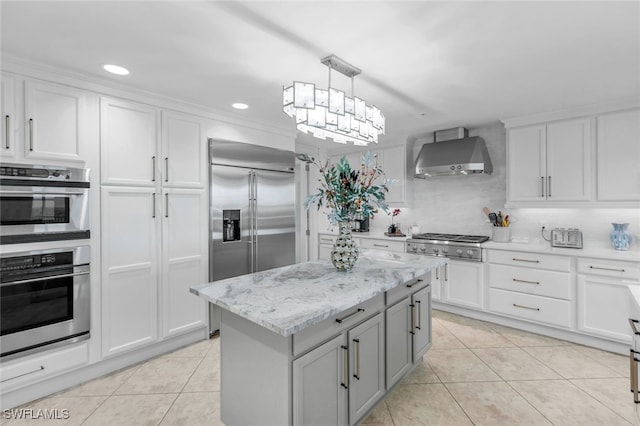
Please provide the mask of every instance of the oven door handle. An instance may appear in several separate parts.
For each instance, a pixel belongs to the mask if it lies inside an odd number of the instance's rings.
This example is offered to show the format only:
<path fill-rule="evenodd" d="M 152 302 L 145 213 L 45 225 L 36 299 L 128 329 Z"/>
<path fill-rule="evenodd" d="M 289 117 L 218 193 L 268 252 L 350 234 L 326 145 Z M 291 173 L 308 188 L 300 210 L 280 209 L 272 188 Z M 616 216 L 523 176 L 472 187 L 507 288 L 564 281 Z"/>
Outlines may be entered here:
<path fill-rule="evenodd" d="M 61 195 L 84 195 L 87 191 L 80 191 L 74 190 L 66 191 L 63 189 L 57 189 L 54 191 L 38 191 L 12 190 L 8 190 L 3 187 L 0 191 L 0 195 L 10 195 L 34 196 L 34 195 L 38 196 Z"/>
<path fill-rule="evenodd" d="M 79 276 L 86 275 L 90 274 L 90 271 L 81 272 L 68 274 L 56 275 L 46 276 L 37 278 L 22 280 L 13 281 L 2 283 L 1 282 L 0 287 L 6 287 L 14 285 L 22 284 L 27 283 L 41 281 L 48 279 L 66 278 Z"/>

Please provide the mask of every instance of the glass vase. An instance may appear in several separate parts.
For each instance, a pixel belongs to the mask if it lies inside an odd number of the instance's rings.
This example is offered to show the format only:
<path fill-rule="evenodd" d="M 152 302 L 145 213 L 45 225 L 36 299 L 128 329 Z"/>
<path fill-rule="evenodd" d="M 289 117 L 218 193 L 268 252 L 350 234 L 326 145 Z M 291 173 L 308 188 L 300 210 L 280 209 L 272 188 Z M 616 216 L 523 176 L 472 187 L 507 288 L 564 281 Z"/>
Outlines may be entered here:
<path fill-rule="evenodd" d="M 352 237 L 352 222 L 348 221 L 349 222 L 339 222 L 339 235 L 336 240 L 331 251 L 330 256 L 331 262 L 338 271 L 347 271 L 352 269 L 359 256 L 359 250 L 355 242 Z"/>
<path fill-rule="evenodd" d="M 632 240 L 632 236 L 627 230 L 629 223 L 612 223 L 614 228 L 610 235 L 611 243 L 615 250 L 629 250 Z"/>

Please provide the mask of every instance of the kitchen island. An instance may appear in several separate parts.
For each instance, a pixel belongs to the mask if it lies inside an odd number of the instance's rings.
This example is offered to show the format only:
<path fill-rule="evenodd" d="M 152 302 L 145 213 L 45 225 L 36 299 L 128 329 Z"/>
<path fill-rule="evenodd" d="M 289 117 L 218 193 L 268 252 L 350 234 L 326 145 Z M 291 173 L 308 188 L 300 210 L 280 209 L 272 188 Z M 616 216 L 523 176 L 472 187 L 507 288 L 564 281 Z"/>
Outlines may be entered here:
<path fill-rule="evenodd" d="M 222 308 L 221 333 L 221 419 L 228 426 L 237 425 L 354 424 L 362 419 L 388 391 L 420 363 L 423 355 L 431 347 L 431 272 L 449 261 L 445 258 L 431 258 L 403 253 L 392 253 L 375 250 L 364 250 L 352 272 L 339 272 L 327 261 L 321 260 L 297 264 L 191 287 L 191 292 Z"/>

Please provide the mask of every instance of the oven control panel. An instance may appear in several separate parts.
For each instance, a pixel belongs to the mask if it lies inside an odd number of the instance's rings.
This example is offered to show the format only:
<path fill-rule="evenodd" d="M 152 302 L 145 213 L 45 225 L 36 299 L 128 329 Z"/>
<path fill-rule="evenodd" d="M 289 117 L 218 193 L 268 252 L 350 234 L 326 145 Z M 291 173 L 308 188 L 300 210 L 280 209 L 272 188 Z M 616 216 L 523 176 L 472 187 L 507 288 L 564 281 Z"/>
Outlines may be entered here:
<path fill-rule="evenodd" d="M 61 169 L 39 168 L 8 166 L 0 166 L 0 176 L 22 178 L 56 180 L 70 180 L 70 170 Z"/>
<path fill-rule="evenodd" d="M 0 272 L 5 273 L 16 271 L 22 271 L 61 265 L 68 265 L 73 264 L 73 252 L 61 252 L 57 253 L 32 255 L 9 257 L 0 259 Z"/>

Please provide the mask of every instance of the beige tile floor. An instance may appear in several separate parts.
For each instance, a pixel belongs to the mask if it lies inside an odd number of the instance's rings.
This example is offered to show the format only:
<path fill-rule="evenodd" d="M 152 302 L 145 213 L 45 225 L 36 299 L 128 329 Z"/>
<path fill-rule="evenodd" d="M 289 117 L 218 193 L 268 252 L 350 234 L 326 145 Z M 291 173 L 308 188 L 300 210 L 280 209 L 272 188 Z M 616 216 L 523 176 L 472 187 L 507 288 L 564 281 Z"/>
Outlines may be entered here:
<path fill-rule="evenodd" d="M 385 398 L 362 424 L 371 426 L 432 425 L 639 425 L 629 386 L 627 357 L 439 311 L 434 311 L 433 330 L 433 346 L 420 366 Z M 69 410 L 69 420 L 2 421 L 3 425 L 182 425 L 220 425 L 219 338 L 195 344 L 26 405 L 20 408 Z"/>

